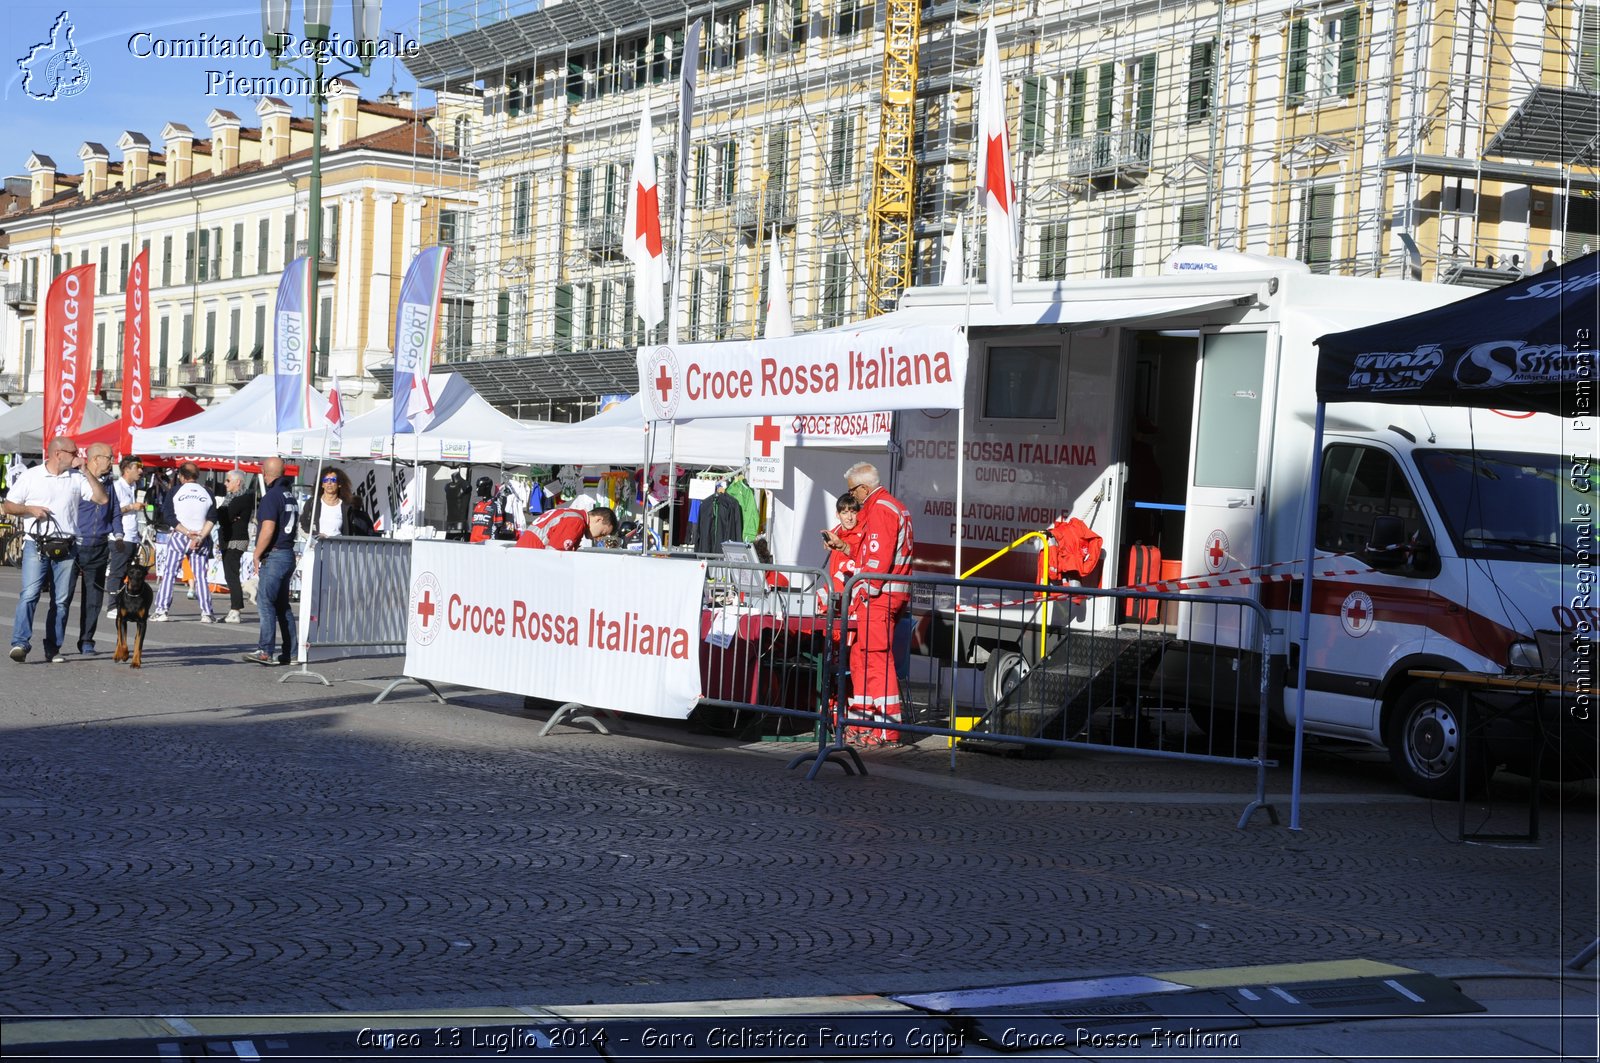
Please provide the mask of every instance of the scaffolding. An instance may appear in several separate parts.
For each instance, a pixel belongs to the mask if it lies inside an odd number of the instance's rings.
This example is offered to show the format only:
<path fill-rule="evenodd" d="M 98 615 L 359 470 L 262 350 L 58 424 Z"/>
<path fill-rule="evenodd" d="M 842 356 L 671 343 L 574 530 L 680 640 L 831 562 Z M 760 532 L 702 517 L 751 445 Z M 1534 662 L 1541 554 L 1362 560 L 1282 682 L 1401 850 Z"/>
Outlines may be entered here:
<path fill-rule="evenodd" d="M 914 284 L 939 283 L 958 223 L 975 235 L 983 222 L 972 197 L 976 91 L 983 28 L 995 21 L 1010 100 L 1022 236 L 1019 281 L 1153 274 L 1183 244 L 1298 258 L 1320 272 L 1489 284 L 1571 257 L 1596 240 L 1598 9 L 1563 0 L 1542 7 L 1499 0 L 1231 3 L 1214 0 L 923 2 L 915 36 L 914 181 L 907 274 Z M 873 164 L 884 144 L 884 108 L 886 3 L 869 0 L 739 0 L 735 3 L 634 0 L 439 0 L 422 5 L 423 55 L 410 64 L 421 84 L 438 92 L 441 140 L 478 161 L 481 205 L 471 217 L 442 219 L 441 239 L 456 246 L 444 355 L 494 379 L 500 405 L 547 403 L 556 416 L 579 413 L 602 392 L 632 390 L 634 350 L 667 334 L 644 335 L 634 313 L 631 271 L 620 255 L 623 196 L 642 92 L 650 93 L 666 218 L 685 196 L 685 232 L 665 232 L 670 256 L 681 239 L 678 336 L 687 342 L 760 336 L 771 239 L 782 240 L 797 332 L 844 323 L 888 304 L 872 274 Z M 686 188 L 677 187 L 677 84 L 685 29 L 698 18 L 705 21 Z M 963 275 L 984 279 L 982 240 L 970 239 Z"/>

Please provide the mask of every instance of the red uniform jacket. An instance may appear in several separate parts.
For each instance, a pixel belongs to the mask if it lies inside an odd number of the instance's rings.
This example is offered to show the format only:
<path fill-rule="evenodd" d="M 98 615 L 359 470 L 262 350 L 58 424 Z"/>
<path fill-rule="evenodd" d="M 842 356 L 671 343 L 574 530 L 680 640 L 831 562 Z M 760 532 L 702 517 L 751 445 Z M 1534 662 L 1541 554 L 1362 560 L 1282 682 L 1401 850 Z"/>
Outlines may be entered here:
<path fill-rule="evenodd" d="M 516 546 L 540 549 L 577 550 L 588 530 L 587 515 L 583 510 L 564 508 L 548 511 L 536 517 L 528 529 L 520 533 L 516 540 Z"/>
<path fill-rule="evenodd" d="M 857 571 L 910 575 L 913 546 L 912 522 L 910 515 L 903 505 L 880 486 L 871 493 L 864 503 L 857 527 L 860 534 L 854 558 Z M 875 598 L 881 595 L 889 595 L 891 605 L 902 603 L 909 594 L 909 583 L 892 580 L 872 580 L 858 585 L 857 597 Z"/>

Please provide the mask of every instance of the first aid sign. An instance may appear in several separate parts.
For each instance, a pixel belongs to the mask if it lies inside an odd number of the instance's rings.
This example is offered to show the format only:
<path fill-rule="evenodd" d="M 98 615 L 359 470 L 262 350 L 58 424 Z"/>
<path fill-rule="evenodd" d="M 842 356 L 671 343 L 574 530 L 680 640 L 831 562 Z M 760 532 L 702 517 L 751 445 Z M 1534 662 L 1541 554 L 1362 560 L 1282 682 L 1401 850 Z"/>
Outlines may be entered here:
<path fill-rule="evenodd" d="M 686 718 L 700 695 L 700 609 L 705 563 L 578 552 L 535 551 L 419 539 L 413 543 L 406 663 L 407 676 L 671 718 Z"/>

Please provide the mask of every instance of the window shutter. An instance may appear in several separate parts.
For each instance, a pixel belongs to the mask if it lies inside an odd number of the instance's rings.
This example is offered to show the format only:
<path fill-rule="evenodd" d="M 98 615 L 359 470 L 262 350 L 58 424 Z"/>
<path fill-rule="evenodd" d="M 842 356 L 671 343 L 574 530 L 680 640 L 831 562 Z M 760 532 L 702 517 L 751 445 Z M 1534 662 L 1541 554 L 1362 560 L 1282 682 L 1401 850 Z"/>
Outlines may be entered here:
<path fill-rule="evenodd" d="M 1181 206 L 1179 225 L 1179 245 L 1207 245 L 1205 208 L 1204 204 L 1189 204 Z"/>
<path fill-rule="evenodd" d="M 783 128 L 769 130 L 766 146 L 766 170 L 768 178 L 768 197 L 786 193 L 788 178 L 788 130 Z"/>
<path fill-rule="evenodd" d="M 1153 126 L 1153 114 L 1155 102 L 1155 87 L 1157 68 L 1157 56 L 1152 53 L 1141 57 L 1138 61 L 1138 90 L 1136 103 L 1135 128 L 1140 132 L 1148 134 Z M 1147 144 L 1144 150 L 1148 151 Z"/>
<path fill-rule="evenodd" d="M 1332 185 L 1310 185 L 1303 190 L 1301 200 L 1301 234 L 1300 259 L 1305 262 L 1317 273 L 1327 273 L 1332 260 L 1334 193 Z"/>
<path fill-rule="evenodd" d="M 503 354 L 509 341 L 511 297 L 509 291 L 501 291 L 497 296 L 495 331 L 495 342 L 499 353 Z"/>
<path fill-rule="evenodd" d="M 1580 15 L 1577 47 L 1578 63 L 1574 86 L 1589 92 L 1600 92 L 1600 5 L 1587 4 L 1578 9 Z"/>
<path fill-rule="evenodd" d="M 1289 48 L 1287 78 L 1287 102 L 1291 105 L 1299 104 L 1305 95 L 1308 65 L 1309 39 L 1309 25 L 1305 19 L 1297 19 L 1291 24 L 1289 38 Z"/>
<path fill-rule="evenodd" d="M 1353 9 L 1341 15 L 1340 22 L 1339 59 L 1337 79 L 1337 93 L 1342 96 L 1353 96 L 1356 90 L 1357 45 L 1360 29 L 1359 10 Z"/>
<path fill-rule="evenodd" d="M 593 170 L 585 169 L 580 171 L 578 176 L 577 199 L 575 207 L 576 218 L 579 224 L 586 223 L 590 220 L 594 178 Z"/>
<path fill-rule="evenodd" d="M 571 285 L 563 283 L 556 286 L 555 293 L 554 336 L 556 350 L 567 352 L 572 351 L 573 309 L 573 290 Z"/>
<path fill-rule="evenodd" d="M 1081 137 L 1084 131 L 1086 104 L 1086 70 L 1074 70 L 1070 76 L 1070 89 L 1068 109 L 1068 135 L 1073 138 Z"/>
<path fill-rule="evenodd" d="M 1116 64 L 1112 62 L 1102 63 L 1099 69 L 1097 96 L 1096 131 L 1107 131 L 1111 130 L 1114 106 Z"/>
<path fill-rule="evenodd" d="M 1022 86 L 1022 106 L 1020 136 L 1020 149 L 1025 152 L 1036 152 L 1042 149 L 1042 133 L 1044 126 L 1044 109 L 1047 93 L 1041 77 L 1031 76 L 1024 78 Z"/>
<path fill-rule="evenodd" d="M 1186 120 L 1189 125 L 1199 124 L 1210 117 L 1215 65 L 1215 54 L 1216 42 L 1208 41 L 1192 45 L 1190 51 L 1190 64 L 1186 112 Z"/>

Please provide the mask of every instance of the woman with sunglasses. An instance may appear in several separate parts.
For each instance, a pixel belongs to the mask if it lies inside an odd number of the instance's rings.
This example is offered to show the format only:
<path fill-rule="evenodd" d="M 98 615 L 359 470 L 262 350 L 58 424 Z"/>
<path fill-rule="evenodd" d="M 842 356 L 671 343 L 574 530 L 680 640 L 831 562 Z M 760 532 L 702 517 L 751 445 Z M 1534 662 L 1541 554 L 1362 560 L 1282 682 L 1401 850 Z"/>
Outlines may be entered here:
<path fill-rule="evenodd" d="M 302 531 L 317 538 L 340 536 L 371 536 L 375 534 L 371 519 L 355 500 L 349 478 L 341 468 L 327 468 L 322 473 L 318 495 L 302 510 L 300 525 Z"/>

